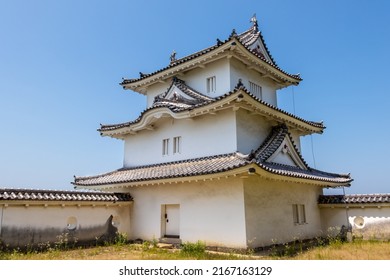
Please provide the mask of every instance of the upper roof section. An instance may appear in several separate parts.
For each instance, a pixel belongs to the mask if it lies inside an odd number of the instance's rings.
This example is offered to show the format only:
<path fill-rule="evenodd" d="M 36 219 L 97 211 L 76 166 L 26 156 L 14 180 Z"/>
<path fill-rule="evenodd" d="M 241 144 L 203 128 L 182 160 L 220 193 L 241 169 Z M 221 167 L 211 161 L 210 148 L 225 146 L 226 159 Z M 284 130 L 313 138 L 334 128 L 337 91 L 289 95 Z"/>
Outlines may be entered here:
<path fill-rule="evenodd" d="M 258 27 L 258 24 L 257 19 L 255 14 L 251 19 L 250 21 L 252 22 L 252 27 L 246 31 L 238 35 L 238 37 L 240 41 L 244 46 L 260 55 L 262 57 L 276 66 L 277 65 L 275 61 L 272 57 L 265 43 L 263 36 Z"/>
<path fill-rule="evenodd" d="M 197 68 L 203 68 L 209 63 L 225 57 L 229 58 L 234 57 L 243 63 L 248 67 L 255 70 L 264 76 L 268 76 L 281 86 L 296 85 L 302 80 L 298 74 L 290 74 L 278 67 L 271 55 L 266 45 L 262 35 L 258 27 L 257 19 L 254 15 L 251 20 L 252 26 L 246 31 L 238 35 L 234 29 L 229 37 L 224 41 L 217 39 L 217 44 L 179 59 L 176 58 L 176 53 L 172 53 L 169 65 L 151 73 L 147 74 L 140 72 L 140 78 L 124 79 L 120 84 L 125 89 L 129 89 L 142 94 L 146 94 L 148 87 L 154 84 L 171 78 Z"/>

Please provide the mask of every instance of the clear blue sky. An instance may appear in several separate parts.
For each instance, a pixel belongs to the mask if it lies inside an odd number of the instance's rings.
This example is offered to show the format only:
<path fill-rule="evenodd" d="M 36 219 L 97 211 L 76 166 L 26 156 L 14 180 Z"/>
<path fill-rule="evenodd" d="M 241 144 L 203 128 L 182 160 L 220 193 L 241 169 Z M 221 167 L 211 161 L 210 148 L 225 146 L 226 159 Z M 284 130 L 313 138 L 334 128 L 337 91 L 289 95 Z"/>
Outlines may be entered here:
<path fill-rule="evenodd" d="M 390 150 L 387 145 L 390 134 L 387 126 L 390 119 L 389 69 L 390 61 L 390 1 L 310 1 L 211 1 L 207 0 L 187 1 L 78 1 L 70 0 L 42 1 L 0 0 L 0 187 L 59 189 L 72 189 L 73 175 L 92 175 L 121 168 L 123 158 L 123 143 L 116 139 L 101 137 L 96 130 L 100 123 L 117 123 L 135 119 L 144 108 L 146 99 L 139 94 L 124 90 L 118 85 L 122 77 L 137 77 L 139 72 L 150 72 L 166 66 L 173 50 L 181 57 L 214 44 L 217 38 L 226 39 L 234 28 L 240 33 L 250 26 L 249 18 L 255 13 L 269 50 L 280 67 L 290 73 L 300 73 L 303 79 L 300 86 L 279 92 L 279 106 L 306 119 L 316 121 L 323 120 L 327 128 L 323 134 L 302 139 L 303 156 L 310 165 L 326 171 L 350 173 L 355 180 L 346 193 L 390 193 L 390 185 L 388 181 Z"/>

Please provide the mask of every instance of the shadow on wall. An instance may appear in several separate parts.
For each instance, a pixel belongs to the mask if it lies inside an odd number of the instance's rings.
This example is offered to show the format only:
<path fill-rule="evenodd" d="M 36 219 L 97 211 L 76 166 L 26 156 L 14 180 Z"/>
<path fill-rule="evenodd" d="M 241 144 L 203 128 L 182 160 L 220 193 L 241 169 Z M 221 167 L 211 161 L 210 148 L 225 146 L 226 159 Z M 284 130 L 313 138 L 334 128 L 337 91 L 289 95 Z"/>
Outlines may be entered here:
<path fill-rule="evenodd" d="M 4 250 L 11 249 L 18 249 L 22 250 L 31 249 L 39 249 L 43 250 L 54 247 L 59 248 L 69 248 L 75 246 L 81 246 L 96 245 L 114 241 L 117 235 L 118 229 L 114 226 L 112 214 L 110 215 L 103 225 L 89 226 L 84 228 L 81 224 L 77 224 L 77 220 L 74 216 L 69 218 L 66 228 L 60 228 L 48 227 L 44 228 L 22 227 L 10 227 L 4 226 L 2 229 L 0 239 L 0 249 Z"/>

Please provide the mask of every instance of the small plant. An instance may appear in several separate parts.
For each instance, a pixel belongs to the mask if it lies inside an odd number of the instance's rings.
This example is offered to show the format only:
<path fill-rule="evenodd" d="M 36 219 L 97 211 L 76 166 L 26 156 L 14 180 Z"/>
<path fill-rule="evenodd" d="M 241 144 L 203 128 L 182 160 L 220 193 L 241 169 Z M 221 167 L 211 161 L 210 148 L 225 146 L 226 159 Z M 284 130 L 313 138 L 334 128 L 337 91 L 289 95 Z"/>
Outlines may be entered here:
<path fill-rule="evenodd" d="M 157 248 L 158 242 L 158 241 L 154 236 L 151 243 L 151 244 L 153 248 Z"/>
<path fill-rule="evenodd" d="M 68 233 L 64 233 L 62 234 L 57 236 L 57 241 L 55 243 L 55 248 L 58 249 L 64 250 L 68 249 L 69 245 L 69 238 Z"/>
<path fill-rule="evenodd" d="M 187 242 L 181 245 L 181 254 L 187 257 L 193 257 L 197 259 L 199 259 L 204 258 L 206 249 L 206 246 L 204 242 L 198 241 L 195 243 L 193 243 Z"/>
<path fill-rule="evenodd" d="M 144 251 L 148 251 L 151 247 L 151 242 L 149 241 L 144 241 L 142 244 L 142 250 Z"/>
<path fill-rule="evenodd" d="M 119 246 L 127 244 L 128 242 L 127 234 L 125 233 L 121 233 L 117 232 L 114 240 L 114 244 Z"/>

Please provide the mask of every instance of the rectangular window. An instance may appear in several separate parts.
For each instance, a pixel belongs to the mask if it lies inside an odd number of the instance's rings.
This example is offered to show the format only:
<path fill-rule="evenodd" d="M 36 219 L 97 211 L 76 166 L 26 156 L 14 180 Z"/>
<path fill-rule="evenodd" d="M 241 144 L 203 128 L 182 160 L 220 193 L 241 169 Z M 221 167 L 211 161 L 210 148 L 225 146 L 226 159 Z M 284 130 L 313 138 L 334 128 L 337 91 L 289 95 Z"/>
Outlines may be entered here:
<path fill-rule="evenodd" d="M 255 96 L 260 99 L 262 99 L 262 87 L 254 83 L 249 81 L 249 89 L 251 93 Z"/>
<path fill-rule="evenodd" d="M 165 139 L 163 139 L 162 144 L 162 155 L 165 156 L 169 154 L 169 138 Z"/>
<path fill-rule="evenodd" d="M 207 93 L 211 93 L 216 91 L 216 77 L 215 76 L 207 78 Z"/>
<path fill-rule="evenodd" d="M 305 205 L 303 204 L 294 204 L 292 205 L 293 209 L 293 218 L 294 224 L 300 225 L 305 224 L 306 224 L 306 220 Z"/>
<path fill-rule="evenodd" d="M 181 152 L 181 136 L 178 136 L 173 138 L 173 153 L 176 154 Z"/>

